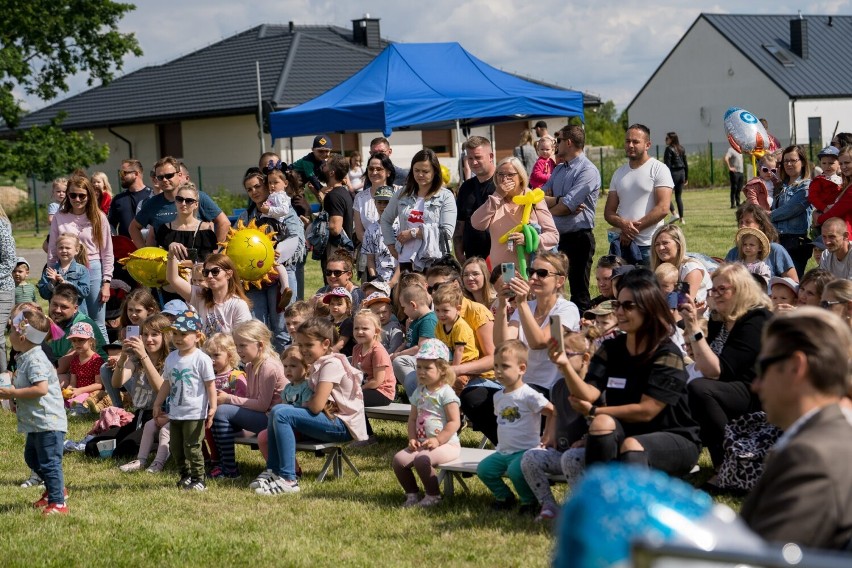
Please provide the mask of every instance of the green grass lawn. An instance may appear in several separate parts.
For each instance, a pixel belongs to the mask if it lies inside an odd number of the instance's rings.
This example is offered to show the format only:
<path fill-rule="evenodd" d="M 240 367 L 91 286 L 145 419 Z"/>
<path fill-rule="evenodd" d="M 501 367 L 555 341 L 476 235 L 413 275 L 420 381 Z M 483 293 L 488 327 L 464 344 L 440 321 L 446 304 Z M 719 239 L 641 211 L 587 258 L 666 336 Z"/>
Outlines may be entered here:
<path fill-rule="evenodd" d="M 24 436 L 16 433 L 15 416 L 0 410 L 0 532 L 3 536 L 3 564 L 8 566 L 59 565 L 113 566 L 136 565 L 225 565 L 352 566 L 375 565 L 418 566 L 427 558 L 440 558 L 442 565 L 498 566 L 522 563 L 532 566 L 547 566 L 553 544 L 549 527 L 536 525 L 531 519 L 489 511 L 490 494 L 477 479 L 469 479 L 470 495 L 461 491 L 434 510 L 401 510 L 403 495 L 389 464 L 393 454 L 407 444 L 404 423 L 373 421 L 380 443 L 369 448 L 349 450 L 350 456 L 362 474 L 357 478 L 347 469 L 342 479 L 314 482 L 324 460 L 305 453 L 298 454 L 304 473 L 301 494 L 269 498 L 257 496 L 246 486 L 265 467 L 259 453 L 239 446 L 237 457 L 243 473 L 241 480 L 211 481 L 205 494 L 188 494 L 173 487 L 178 475 L 171 466 L 161 475 L 120 473 L 114 460 L 91 459 L 77 454 L 67 455 L 64 464 L 71 516 L 44 519 L 29 505 L 40 497 L 41 489 L 17 487 L 30 474 L 23 461 Z M 722 257 L 732 244 L 735 227 L 733 211 L 727 208 L 727 190 L 686 192 L 687 223 L 684 227 L 690 250 Z M 598 209 L 597 256 L 607 253 L 602 199 Z M 321 286 L 318 262 L 309 261 L 306 277 L 308 295 Z M 70 421 L 69 438 L 81 439 L 93 421 L 75 418 Z M 705 451 L 701 459 L 702 472 L 692 481 L 698 485 L 708 477 L 709 460 Z M 480 436 L 467 430 L 462 433 L 463 444 L 475 446 Z M 561 499 L 566 487 L 556 485 L 557 496 Z M 738 509 L 739 501 L 725 499 L 726 503 Z"/>

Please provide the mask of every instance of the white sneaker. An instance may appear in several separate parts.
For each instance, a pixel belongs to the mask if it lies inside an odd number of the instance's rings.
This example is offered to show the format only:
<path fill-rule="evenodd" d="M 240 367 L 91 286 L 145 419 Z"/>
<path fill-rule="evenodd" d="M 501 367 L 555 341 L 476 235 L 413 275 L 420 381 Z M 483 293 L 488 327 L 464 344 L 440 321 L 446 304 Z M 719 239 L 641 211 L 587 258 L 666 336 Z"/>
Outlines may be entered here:
<path fill-rule="evenodd" d="M 275 477 L 277 477 L 271 469 L 268 469 L 263 472 L 249 484 L 249 489 L 256 489 L 268 486 L 271 480 Z"/>
<path fill-rule="evenodd" d="M 119 470 L 125 473 L 134 472 L 139 471 L 145 468 L 146 463 L 138 459 L 130 462 L 126 464 L 119 466 Z"/>
<path fill-rule="evenodd" d="M 412 507 L 416 505 L 420 502 L 420 498 L 418 493 L 406 493 L 406 499 L 402 506 L 404 508 L 408 508 Z"/>
<path fill-rule="evenodd" d="M 31 476 L 27 480 L 20 484 L 20 487 L 25 488 L 31 487 L 44 484 L 44 482 L 35 472 L 31 472 Z"/>
<path fill-rule="evenodd" d="M 426 508 L 432 507 L 437 505 L 441 503 L 441 495 L 430 495 L 426 494 L 424 498 L 419 501 L 418 506 Z"/>
<path fill-rule="evenodd" d="M 277 495 L 285 493 L 296 493 L 300 491 L 298 481 L 294 480 L 286 480 L 274 474 L 268 485 L 255 489 L 255 492 L 259 495 Z"/>
<path fill-rule="evenodd" d="M 164 464 L 160 462 L 156 461 L 155 460 L 145 471 L 148 473 L 158 473 L 162 472 L 164 468 Z"/>

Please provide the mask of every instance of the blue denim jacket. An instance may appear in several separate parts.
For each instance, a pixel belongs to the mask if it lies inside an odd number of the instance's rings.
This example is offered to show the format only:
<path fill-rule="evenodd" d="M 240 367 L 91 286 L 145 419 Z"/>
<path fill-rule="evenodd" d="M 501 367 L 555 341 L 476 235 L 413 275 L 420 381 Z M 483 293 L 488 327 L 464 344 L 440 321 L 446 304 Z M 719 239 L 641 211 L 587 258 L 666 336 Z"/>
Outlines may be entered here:
<path fill-rule="evenodd" d="M 772 205 L 770 217 L 779 234 L 804 234 L 808 232 L 811 215 L 811 207 L 808 201 L 808 190 L 811 179 L 799 179 L 793 183 L 785 185 L 780 193 L 775 199 Z"/>
<path fill-rule="evenodd" d="M 63 280 L 67 283 L 72 284 L 78 291 L 83 299 L 89 295 L 90 287 L 90 274 L 88 269 L 74 260 L 72 260 L 66 273 L 62 274 Z M 42 298 L 49 301 L 52 297 L 55 283 L 47 278 L 46 273 L 47 268 L 46 266 L 41 278 L 37 284 L 37 287 Z M 62 273 L 58 262 L 52 267 L 58 272 Z"/>

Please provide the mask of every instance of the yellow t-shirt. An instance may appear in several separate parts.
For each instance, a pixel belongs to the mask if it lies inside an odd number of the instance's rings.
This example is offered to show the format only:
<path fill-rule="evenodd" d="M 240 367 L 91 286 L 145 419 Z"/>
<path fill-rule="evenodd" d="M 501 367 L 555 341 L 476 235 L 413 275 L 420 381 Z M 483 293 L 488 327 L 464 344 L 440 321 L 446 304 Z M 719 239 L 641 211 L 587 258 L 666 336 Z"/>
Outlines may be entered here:
<path fill-rule="evenodd" d="M 473 333 L 476 349 L 479 354 L 477 358 L 483 354 L 482 348 L 479 342 L 478 337 L 474 331 L 486 323 L 494 321 L 494 316 L 488 307 L 464 297 L 462 299 L 462 307 L 460 311 L 460 316 L 468 325 L 471 329 Z M 489 379 L 494 377 L 493 369 L 477 375 L 483 378 Z"/>
<path fill-rule="evenodd" d="M 452 356 L 456 347 L 460 345 L 464 345 L 464 350 L 462 359 L 462 363 L 473 361 L 479 358 L 479 349 L 476 347 L 475 336 L 472 329 L 462 317 L 458 317 L 449 333 L 445 332 L 444 325 L 440 322 L 436 325 L 435 337 L 447 346 Z"/>

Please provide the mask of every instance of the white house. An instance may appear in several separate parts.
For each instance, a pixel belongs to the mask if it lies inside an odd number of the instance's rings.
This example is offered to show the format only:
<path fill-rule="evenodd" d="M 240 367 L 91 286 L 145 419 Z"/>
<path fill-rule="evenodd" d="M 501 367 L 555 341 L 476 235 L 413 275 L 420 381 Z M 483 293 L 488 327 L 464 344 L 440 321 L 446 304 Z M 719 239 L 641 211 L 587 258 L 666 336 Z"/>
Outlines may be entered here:
<path fill-rule="evenodd" d="M 723 121 L 725 111 L 732 106 L 742 107 L 767 120 L 770 132 L 777 136 L 782 144 L 812 144 L 814 153 L 830 142 L 833 132 L 852 131 L 852 16 L 790 16 L 701 14 L 648 80 L 627 108 L 630 123 L 644 123 L 650 128 L 655 142 L 662 145 L 664 132 L 677 131 L 681 143 L 686 145 L 713 143 L 715 156 L 723 154 L 728 147 Z"/>

